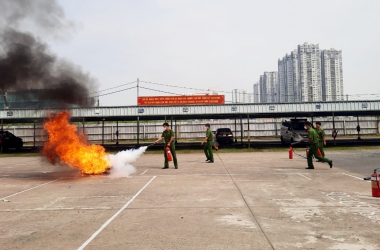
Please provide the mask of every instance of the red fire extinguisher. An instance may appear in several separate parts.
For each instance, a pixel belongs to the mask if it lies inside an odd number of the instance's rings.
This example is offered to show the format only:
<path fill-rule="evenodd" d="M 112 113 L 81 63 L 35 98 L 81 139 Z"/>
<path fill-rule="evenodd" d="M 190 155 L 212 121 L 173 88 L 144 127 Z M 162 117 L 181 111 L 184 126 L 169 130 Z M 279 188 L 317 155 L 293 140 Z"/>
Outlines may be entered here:
<path fill-rule="evenodd" d="M 172 155 L 170 149 L 170 147 L 166 147 L 166 152 L 168 161 L 172 161 L 173 160 Z"/>
<path fill-rule="evenodd" d="M 371 175 L 371 179 L 372 195 L 374 197 L 380 197 L 380 178 L 379 173 L 378 175 L 376 171 L 379 169 L 375 169 L 373 174 Z"/>
<path fill-rule="evenodd" d="M 290 145 L 289 152 L 289 159 L 293 159 L 293 150 L 291 146 Z"/>
<path fill-rule="evenodd" d="M 319 148 L 318 147 L 317 152 L 318 156 L 321 157 L 322 157 L 322 154 Z"/>

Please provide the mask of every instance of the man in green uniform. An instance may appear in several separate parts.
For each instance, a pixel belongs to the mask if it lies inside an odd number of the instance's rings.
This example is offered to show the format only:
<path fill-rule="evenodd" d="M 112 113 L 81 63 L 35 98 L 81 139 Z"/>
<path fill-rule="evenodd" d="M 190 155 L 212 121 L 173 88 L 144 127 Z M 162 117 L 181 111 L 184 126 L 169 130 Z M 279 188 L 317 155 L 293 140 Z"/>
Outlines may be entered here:
<path fill-rule="evenodd" d="M 162 134 L 154 143 L 156 143 L 164 139 L 165 143 L 164 148 L 164 152 L 165 164 L 163 168 L 161 169 L 168 169 L 169 167 L 168 159 L 167 156 L 166 147 L 170 147 L 170 150 L 173 157 L 173 162 L 176 170 L 177 168 L 178 170 L 178 164 L 176 156 L 174 140 L 174 132 L 170 129 L 169 124 L 165 122 L 166 123 L 163 124 L 164 130 Z"/>
<path fill-rule="evenodd" d="M 305 169 L 314 169 L 312 158 L 313 155 L 316 159 L 317 159 L 322 162 L 327 162 L 329 165 L 331 169 L 332 167 L 332 161 L 326 158 L 322 157 L 319 156 L 317 152 L 318 148 L 317 146 L 318 142 L 318 136 L 316 131 L 311 127 L 311 123 L 309 122 L 305 122 L 304 124 L 306 127 L 308 132 L 308 136 L 310 144 L 309 150 L 307 156 L 308 167 Z"/>
<path fill-rule="evenodd" d="M 321 126 L 321 122 L 316 122 L 316 130 L 318 137 L 318 142 L 317 147 L 321 152 L 323 157 L 325 157 L 324 148 L 324 147 L 326 144 L 326 139 L 325 132 L 322 128 Z"/>
<path fill-rule="evenodd" d="M 206 162 L 211 163 L 215 162 L 214 161 L 212 149 L 213 143 L 213 134 L 210 128 L 210 124 L 206 123 L 205 126 L 207 130 L 206 131 L 206 136 L 204 139 L 201 143 L 202 146 L 205 142 L 204 150 L 206 157 Z"/>

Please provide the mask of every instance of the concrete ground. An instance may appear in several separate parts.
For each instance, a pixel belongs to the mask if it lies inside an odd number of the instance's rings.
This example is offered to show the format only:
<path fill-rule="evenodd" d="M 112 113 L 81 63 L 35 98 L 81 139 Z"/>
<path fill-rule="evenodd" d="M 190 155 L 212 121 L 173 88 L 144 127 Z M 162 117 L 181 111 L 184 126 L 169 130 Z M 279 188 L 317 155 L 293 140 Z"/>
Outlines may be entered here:
<path fill-rule="evenodd" d="M 327 164 L 315 163 L 316 170 L 306 170 L 306 160 L 297 156 L 292 160 L 288 160 L 288 152 L 250 153 L 225 153 L 215 154 L 215 164 L 204 163 L 204 154 L 182 154 L 178 151 L 179 169 L 161 169 L 164 156 L 156 154 L 145 154 L 134 163 L 138 172 L 129 178 L 113 179 L 106 175 L 92 176 L 81 176 L 77 171 L 64 166 L 52 166 L 41 157 L 18 157 L 0 158 L 0 235 L 1 249 L 234 249 L 379 249 L 380 199 L 371 197 L 370 183 L 362 180 L 357 172 L 345 169 L 344 154 L 349 154 L 351 161 L 365 161 L 360 151 L 356 152 L 337 152 L 329 154 L 334 161 L 334 166 L 331 170 Z"/>

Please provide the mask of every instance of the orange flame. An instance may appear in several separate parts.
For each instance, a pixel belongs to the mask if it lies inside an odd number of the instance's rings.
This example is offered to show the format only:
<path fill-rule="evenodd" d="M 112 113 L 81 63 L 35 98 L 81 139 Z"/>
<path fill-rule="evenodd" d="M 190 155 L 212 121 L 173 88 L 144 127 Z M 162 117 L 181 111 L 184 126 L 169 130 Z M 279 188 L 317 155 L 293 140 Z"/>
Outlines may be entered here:
<path fill-rule="evenodd" d="M 49 137 L 45 144 L 42 152 L 49 160 L 53 164 L 55 164 L 57 159 L 71 167 L 80 169 L 83 174 L 100 174 L 105 172 L 110 166 L 108 159 L 108 155 L 103 147 L 99 145 L 89 145 L 85 135 L 77 133 L 77 128 L 75 125 L 69 124 L 70 114 L 68 111 L 64 111 L 57 114 L 49 115 L 48 121 L 44 123 L 44 128 L 48 133 Z"/>

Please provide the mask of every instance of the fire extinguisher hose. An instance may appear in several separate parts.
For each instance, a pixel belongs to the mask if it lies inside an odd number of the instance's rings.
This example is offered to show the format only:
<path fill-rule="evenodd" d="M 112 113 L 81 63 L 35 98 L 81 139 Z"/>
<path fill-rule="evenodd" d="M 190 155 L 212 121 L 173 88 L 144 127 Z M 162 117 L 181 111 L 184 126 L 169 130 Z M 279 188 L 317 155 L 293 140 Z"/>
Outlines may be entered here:
<path fill-rule="evenodd" d="M 296 155 L 306 159 L 308 158 L 303 155 L 301 155 L 294 151 L 294 150 L 293 148 L 293 153 Z"/>
<path fill-rule="evenodd" d="M 303 155 L 299 154 L 298 153 L 294 151 L 294 147 L 293 149 L 293 153 L 298 156 L 302 157 L 302 158 L 306 159 L 308 158 Z"/>
<path fill-rule="evenodd" d="M 293 150 L 293 152 L 294 154 L 303 158 L 307 159 L 308 158 L 303 155 L 301 155 L 294 151 L 294 147 Z M 296 141 L 298 142 L 294 142 L 290 144 L 292 146 L 301 142 L 302 141 Z"/>

